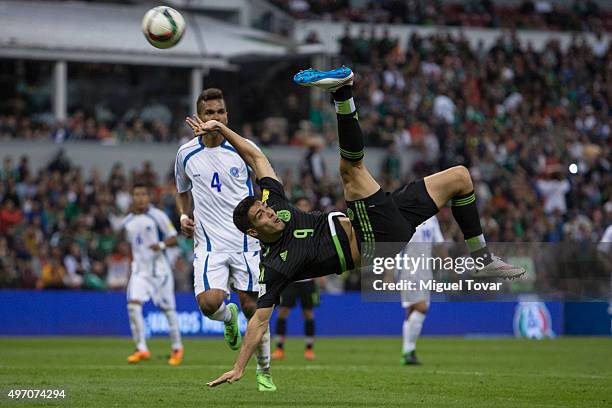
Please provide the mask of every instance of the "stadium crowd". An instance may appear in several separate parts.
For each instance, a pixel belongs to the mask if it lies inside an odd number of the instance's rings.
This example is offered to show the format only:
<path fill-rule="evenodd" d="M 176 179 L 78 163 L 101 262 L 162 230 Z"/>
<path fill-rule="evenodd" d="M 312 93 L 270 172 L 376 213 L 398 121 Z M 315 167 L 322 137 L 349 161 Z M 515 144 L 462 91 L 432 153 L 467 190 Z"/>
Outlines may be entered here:
<path fill-rule="evenodd" d="M 576 36 L 565 51 L 554 41 L 539 52 L 510 33 L 502 35 L 491 49 L 470 46 L 466 38 L 435 34 L 426 38 L 412 33 L 406 51 L 397 48 L 397 40 L 385 33 L 380 37 L 362 31 L 356 38 L 346 34 L 340 40 L 342 61 L 355 68 L 358 78 L 355 93 L 367 145 L 388 149 L 379 180 L 387 191 L 407 181 L 458 164 L 465 164 L 472 172 L 487 240 L 494 242 L 597 242 L 612 219 L 612 178 L 611 147 L 612 53 L 608 43 L 601 39 L 590 45 Z M 95 173 L 88 177 L 59 154 L 44 171 L 33 174 L 26 156 L 16 162 L 5 158 L 0 175 L 0 286 L 119 288 L 127 282 L 128 249 L 113 230 L 123 215 L 129 210 L 130 181 L 145 178 L 155 190 L 155 201 L 176 221 L 174 206 L 174 183 L 171 173 L 160 180 L 149 164 L 136 171 L 117 166 L 106 180 Z M 289 92 L 283 106 L 287 127 L 270 120 L 260 124 L 243 124 L 241 132 L 265 146 L 277 144 L 311 144 L 302 170 L 282 175 L 291 198 L 309 197 L 319 209 L 342 208 L 341 189 L 337 181 L 329 178 L 320 154 L 323 149 L 335 149 L 335 117 L 326 99 L 311 103 L 309 117 L 300 113 L 300 99 L 307 95 Z M 105 139 L 117 130 L 77 113 L 66 122 L 51 128 L 26 118 L 0 114 L 0 138 Z M 189 241 L 183 239 L 174 257 L 178 289 L 190 289 Z M 134 122 L 131 126 L 122 125 L 120 130 L 138 140 L 169 140 L 154 134 L 154 123 Z M 439 216 L 447 239 L 461 241 L 461 235 L 448 210 L 443 210 Z M 409 150 L 417 157 L 407 174 L 401 172 L 401 163 Z M 190 134 L 183 128 L 163 131 L 185 140 Z"/>
<path fill-rule="evenodd" d="M 360 109 L 360 119 L 370 145 L 389 146 L 391 156 L 400 159 L 402 149 L 416 149 L 421 157 L 414 166 L 414 176 L 420 176 L 457 164 L 468 165 L 477 184 L 477 189 L 490 241 L 525 241 L 598 240 L 610 220 L 612 183 L 610 142 L 612 86 L 612 54 L 606 41 L 602 40 L 591 46 L 576 36 L 565 51 L 553 40 L 539 53 L 510 33 L 501 36 L 490 50 L 470 46 L 465 38 L 434 34 L 427 38 L 412 33 L 406 53 L 398 50 L 397 41 L 385 33 L 379 39 L 367 40 L 363 31 L 356 39 L 347 34 L 340 39 L 342 59 L 358 72 L 357 98 Z M 457 238 L 458 230 L 449 224 L 451 237 Z M 393 180 L 401 177 L 396 171 Z"/>
<path fill-rule="evenodd" d="M 598 27 L 607 31 L 612 31 L 612 14 L 600 8 L 594 0 L 575 0 L 568 6 L 548 0 L 524 0 L 520 2 L 503 2 L 496 4 L 495 0 L 467 0 L 450 2 L 423 0 L 390 0 L 362 1 L 340 0 L 273 0 L 273 3 L 291 14 L 294 18 L 391 24 L 435 25 L 507 28 L 523 28 L 553 30 L 579 30 L 590 31 Z"/>
<path fill-rule="evenodd" d="M 25 112 L 16 113 L 13 111 L 0 114 L 0 140 L 23 139 L 30 140 L 49 139 L 59 143 L 66 141 L 98 141 L 104 143 L 157 142 L 172 142 L 188 133 L 187 130 L 175 125 L 171 127 L 171 119 L 161 121 L 156 114 L 153 118 L 145 111 L 139 116 L 126 121 L 120 120 L 107 120 L 90 115 L 80 110 L 75 112 L 62 122 L 57 123 L 47 118 L 41 118 L 34 120 Z"/>
<path fill-rule="evenodd" d="M 88 178 L 60 151 L 48 165 L 34 174 L 28 156 L 22 156 L 17 164 L 11 157 L 5 157 L 0 173 L 0 194 L 1 199 L 0 218 L 0 287 L 51 288 L 120 289 L 127 285 L 130 263 L 130 247 L 120 232 L 120 225 L 123 218 L 129 211 L 131 200 L 130 186 L 133 180 L 143 181 L 150 185 L 154 202 L 176 221 L 174 180 L 172 176 L 161 181 L 148 162 L 128 176 L 121 164 L 116 164 L 108 178 L 104 179 L 94 170 Z M 191 285 L 190 250 L 192 244 L 190 240 L 181 238 L 177 248 L 170 248 L 168 254 L 174 267 L 177 290 L 189 290 Z"/>

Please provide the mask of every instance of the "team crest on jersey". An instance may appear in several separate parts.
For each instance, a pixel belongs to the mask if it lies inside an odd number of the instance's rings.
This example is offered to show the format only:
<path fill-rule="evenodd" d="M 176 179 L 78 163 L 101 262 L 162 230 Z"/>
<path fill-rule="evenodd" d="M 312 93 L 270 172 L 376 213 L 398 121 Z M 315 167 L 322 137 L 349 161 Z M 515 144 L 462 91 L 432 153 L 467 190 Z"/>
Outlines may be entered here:
<path fill-rule="evenodd" d="M 279 255 L 283 262 L 285 262 L 287 258 L 288 252 L 287 250 L 284 251 L 279 254 Z"/>
<path fill-rule="evenodd" d="M 280 210 L 276 212 L 276 214 L 282 221 L 287 222 L 291 219 L 291 215 L 290 211 L 286 210 Z"/>
<path fill-rule="evenodd" d="M 234 177 L 238 177 L 239 175 L 239 169 L 236 167 L 231 167 L 230 170 L 230 174 Z"/>
<path fill-rule="evenodd" d="M 267 201 L 269 197 L 269 193 L 270 193 L 268 189 L 263 189 L 262 193 L 262 197 L 261 201 L 264 202 L 266 202 Z"/>
<path fill-rule="evenodd" d="M 350 221 L 353 221 L 354 219 L 354 214 L 351 208 L 348 208 L 347 211 L 347 215 Z"/>

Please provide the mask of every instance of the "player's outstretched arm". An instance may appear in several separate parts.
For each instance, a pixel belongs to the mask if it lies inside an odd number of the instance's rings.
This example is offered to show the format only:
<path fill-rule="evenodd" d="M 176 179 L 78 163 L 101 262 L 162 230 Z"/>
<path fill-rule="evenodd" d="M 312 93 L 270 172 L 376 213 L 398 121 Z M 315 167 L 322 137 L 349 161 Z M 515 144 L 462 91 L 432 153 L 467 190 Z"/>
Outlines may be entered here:
<path fill-rule="evenodd" d="M 243 342 L 239 354 L 232 370 L 225 373 L 216 379 L 206 384 L 211 388 L 226 382 L 230 384 L 238 380 L 243 376 L 244 370 L 256 348 L 268 328 L 269 321 L 274 307 L 256 309 L 255 313 L 249 321 Z"/>
<path fill-rule="evenodd" d="M 252 168 L 258 178 L 270 177 L 277 180 L 278 179 L 268 159 L 254 143 L 244 138 L 219 121 L 211 120 L 205 123 L 197 117 L 188 117 L 186 120 L 187 124 L 193 129 L 196 134 L 216 131 L 220 132 L 223 136 L 236 150 L 248 166 Z"/>

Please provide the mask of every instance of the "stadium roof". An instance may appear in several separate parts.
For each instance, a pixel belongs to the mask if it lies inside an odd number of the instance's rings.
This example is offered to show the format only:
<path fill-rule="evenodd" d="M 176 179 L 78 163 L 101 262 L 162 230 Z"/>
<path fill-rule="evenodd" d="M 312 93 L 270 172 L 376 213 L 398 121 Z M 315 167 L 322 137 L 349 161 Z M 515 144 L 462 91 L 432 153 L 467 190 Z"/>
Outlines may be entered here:
<path fill-rule="evenodd" d="M 229 59 L 240 56 L 256 55 L 277 56 L 287 54 L 287 41 L 268 33 L 245 27 L 233 25 L 212 18 L 182 11 L 188 25 L 185 34 L 179 45 L 167 50 L 159 50 L 148 44 L 141 31 L 141 20 L 149 5 L 116 5 L 74 2 L 36 1 L 6 1 L 0 1 L 0 57 L 11 58 L 140 64 L 152 65 L 201 66 L 225 69 L 230 68 Z"/>

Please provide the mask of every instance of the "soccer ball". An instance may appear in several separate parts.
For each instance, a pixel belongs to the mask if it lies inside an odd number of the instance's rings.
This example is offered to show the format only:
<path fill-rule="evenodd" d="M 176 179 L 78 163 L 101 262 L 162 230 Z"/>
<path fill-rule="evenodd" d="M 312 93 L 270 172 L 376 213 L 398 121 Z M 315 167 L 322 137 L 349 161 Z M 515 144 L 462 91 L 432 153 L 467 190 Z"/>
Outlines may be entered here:
<path fill-rule="evenodd" d="M 157 48 L 164 49 L 172 47 L 179 42 L 183 35 L 185 30 L 185 21 L 183 17 L 179 12 L 172 8 L 164 6 L 158 6 L 148 11 L 144 16 L 142 22 L 142 29 L 145 37 L 151 45 Z"/>

